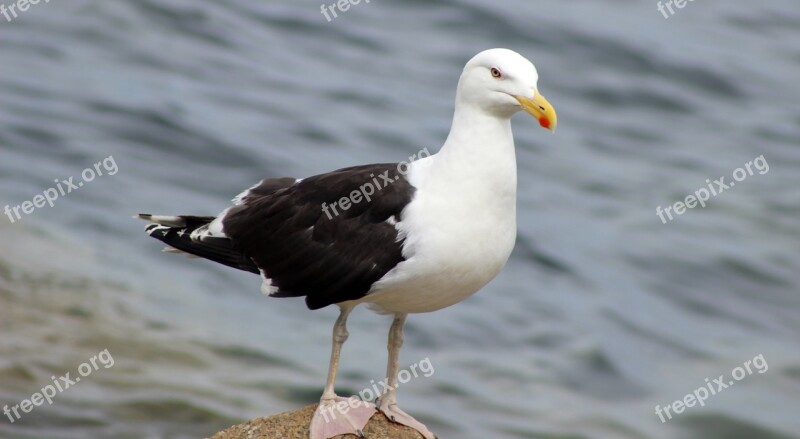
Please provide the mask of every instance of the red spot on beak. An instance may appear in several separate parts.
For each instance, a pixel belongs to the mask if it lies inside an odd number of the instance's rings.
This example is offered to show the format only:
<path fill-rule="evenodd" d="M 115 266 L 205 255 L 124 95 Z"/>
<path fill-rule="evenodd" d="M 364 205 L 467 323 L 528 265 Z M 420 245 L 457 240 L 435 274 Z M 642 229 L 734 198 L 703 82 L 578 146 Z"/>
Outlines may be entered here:
<path fill-rule="evenodd" d="M 539 122 L 541 126 L 547 129 L 549 129 L 551 125 L 551 123 L 549 119 L 547 117 L 543 116 L 539 118 Z"/>

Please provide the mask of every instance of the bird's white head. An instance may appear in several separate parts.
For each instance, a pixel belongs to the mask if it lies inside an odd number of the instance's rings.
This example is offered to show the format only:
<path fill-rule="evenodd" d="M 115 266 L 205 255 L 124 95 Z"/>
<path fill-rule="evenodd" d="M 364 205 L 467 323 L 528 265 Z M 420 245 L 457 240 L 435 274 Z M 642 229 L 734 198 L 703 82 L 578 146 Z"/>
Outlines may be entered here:
<path fill-rule="evenodd" d="M 484 111 L 499 117 L 509 118 L 519 111 L 524 110 L 536 118 L 542 127 L 554 132 L 557 125 L 557 115 L 551 104 L 538 92 L 538 73 L 535 66 L 528 60 L 516 52 L 506 49 L 490 49 L 478 54 L 467 63 L 460 79 L 457 98 L 462 104 L 477 106 Z"/>

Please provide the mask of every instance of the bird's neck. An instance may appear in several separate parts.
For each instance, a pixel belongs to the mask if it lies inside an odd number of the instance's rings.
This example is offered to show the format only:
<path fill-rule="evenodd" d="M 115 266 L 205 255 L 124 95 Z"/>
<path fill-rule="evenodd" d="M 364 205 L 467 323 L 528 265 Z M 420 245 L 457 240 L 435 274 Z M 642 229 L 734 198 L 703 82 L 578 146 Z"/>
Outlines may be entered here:
<path fill-rule="evenodd" d="M 437 156 L 437 172 L 462 181 L 458 183 L 469 185 L 473 182 L 490 186 L 495 190 L 516 195 L 516 162 L 513 136 L 509 118 L 494 115 L 473 106 L 461 104 L 456 106 L 450 134 Z"/>

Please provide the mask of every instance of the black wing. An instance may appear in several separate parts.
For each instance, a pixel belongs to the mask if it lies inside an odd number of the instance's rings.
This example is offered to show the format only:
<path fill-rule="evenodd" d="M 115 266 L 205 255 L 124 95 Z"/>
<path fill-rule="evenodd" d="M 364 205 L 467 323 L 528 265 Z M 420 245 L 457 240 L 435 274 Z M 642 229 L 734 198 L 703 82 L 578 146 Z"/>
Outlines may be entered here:
<path fill-rule="evenodd" d="M 348 168 L 308 178 L 296 183 L 294 179 L 267 179 L 246 194 L 239 205 L 230 209 L 223 220 L 224 233 L 272 280 L 272 285 L 278 289 L 272 296 L 283 297 L 305 296 L 308 308 L 317 309 L 332 304 L 364 297 L 373 284 L 404 259 L 402 255 L 402 243 L 390 217 L 399 223 L 404 207 L 412 200 L 414 188 L 397 170 L 397 164 L 374 164 Z"/>

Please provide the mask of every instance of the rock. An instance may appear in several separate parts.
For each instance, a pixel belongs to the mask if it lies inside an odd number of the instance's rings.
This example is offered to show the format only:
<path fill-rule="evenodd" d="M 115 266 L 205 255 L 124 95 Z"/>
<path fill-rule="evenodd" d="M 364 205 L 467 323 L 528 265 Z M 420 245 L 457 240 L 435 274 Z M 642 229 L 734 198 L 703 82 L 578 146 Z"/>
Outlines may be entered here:
<path fill-rule="evenodd" d="M 242 424 L 236 425 L 214 435 L 211 439 L 308 439 L 310 422 L 317 404 L 301 409 L 268 417 L 257 418 Z M 390 422 L 383 413 L 375 413 L 366 426 L 364 432 L 367 439 L 423 439 L 422 435 L 411 428 Z M 358 439 L 357 435 L 337 435 L 335 439 Z"/>

